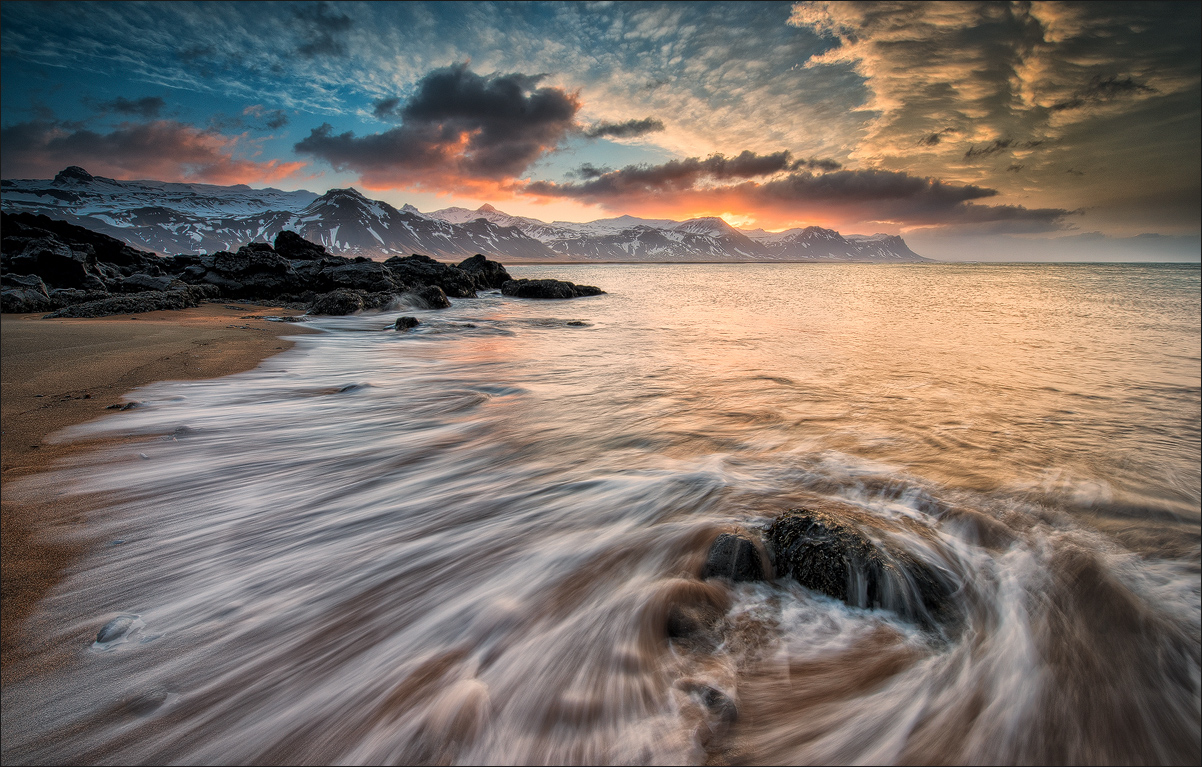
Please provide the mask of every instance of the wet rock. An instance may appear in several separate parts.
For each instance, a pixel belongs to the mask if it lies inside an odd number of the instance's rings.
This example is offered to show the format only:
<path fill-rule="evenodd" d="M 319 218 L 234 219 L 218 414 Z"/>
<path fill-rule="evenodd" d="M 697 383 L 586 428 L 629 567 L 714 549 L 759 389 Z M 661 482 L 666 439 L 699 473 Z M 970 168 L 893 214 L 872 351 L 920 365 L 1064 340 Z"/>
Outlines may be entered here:
<path fill-rule="evenodd" d="M 447 296 L 440 287 L 431 285 L 412 292 L 409 294 L 422 306 L 429 309 L 438 309 L 449 308 L 451 304 Z"/>
<path fill-rule="evenodd" d="M 498 262 L 490 260 L 481 254 L 476 254 L 460 263 L 457 267 L 470 275 L 474 281 L 477 290 L 500 289 L 504 283 L 512 279 L 503 265 Z"/>
<path fill-rule="evenodd" d="M 551 279 L 516 279 L 505 282 L 501 287 L 502 294 L 511 297 L 545 299 L 566 299 L 603 294 L 601 289 L 593 286 L 579 285 L 570 282 Z"/>
<path fill-rule="evenodd" d="M 905 618 L 927 626 L 951 619 L 957 613 L 951 599 L 956 587 L 936 569 L 896 546 L 875 541 L 855 522 L 827 512 L 792 508 L 780 516 L 768 530 L 766 538 L 775 556 L 775 567 L 778 577 L 792 577 L 804 586 L 838 599 L 853 607 L 890 609 Z"/>
<path fill-rule="evenodd" d="M 324 246 L 308 241 L 295 232 L 288 230 L 281 230 L 274 239 L 274 250 L 280 255 L 289 260 L 311 260 L 324 258 L 329 256 Z"/>
<path fill-rule="evenodd" d="M 765 579 L 765 570 L 759 546 L 747 535 L 739 533 L 722 533 L 712 544 L 700 577 L 706 579 L 718 577 L 736 581 L 758 581 Z"/>
<path fill-rule="evenodd" d="M 441 263 L 427 256 L 415 254 L 407 257 L 394 256 L 385 261 L 384 265 L 389 268 L 396 279 L 408 285 L 421 286 L 438 286 L 447 296 L 465 298 L 476 296 L 476 284 L 472 275 L 458 267 Z"/>
<path fill-rule="evenodd" d="M 129 614 L 123 614 L 113 619 L 103 626 L 97 634 L 95 642 L 100 645 L 110 645 L 124 640 L 143 625 L 139 615 Z"/>
<path fill-rule="evenodd" d="M 56 318 L 86 318 L 106 316 L 116 314 L 130 314 L 161 310 L 177 310 L 197 306 L 200 299 L 189 290 L 174 290 L 170 291 L 152 291 L 106 298 L 70 305 L 45 316 L 47 319 Z"/>
<path fill-rule="evenodd" d="M 420 323 L 415 317 L 409 316 L 402 316 L 397 318 L 394 324 L 394 329 L 398 331 L 406 331 L 419 325 Z"/>
<path fill-rule="evenodd" d="M 364 298 L 358 293 L 352 290 L 340 289 L 326 294 L 320 297 L 311 305 L 310 313 L 319 315 L 340 316 L 351 314 L 365 309 Z"/>

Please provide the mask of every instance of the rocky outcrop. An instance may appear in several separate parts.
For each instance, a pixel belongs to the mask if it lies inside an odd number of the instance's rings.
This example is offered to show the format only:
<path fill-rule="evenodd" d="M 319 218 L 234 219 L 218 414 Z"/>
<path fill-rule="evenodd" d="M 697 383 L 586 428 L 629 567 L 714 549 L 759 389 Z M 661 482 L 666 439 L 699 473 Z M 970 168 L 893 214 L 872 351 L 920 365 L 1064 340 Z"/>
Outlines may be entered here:
<path fill-rule="evenodd" d="M 280 231 L 274 245 L 252 241 L 235 252 L 221 251 L 208 255 L 185 254 L 163 257 L 137 250 L 111 237 L 41 215 L 4 213 L 0 255 L 0 274 L 3 278 L 3 312 L 59 312 L 56 316 L 96 316 L 189 306 L 207 298 L 263 300 L 291 304 L 313 304 L 313 313 L 335 315 L 385 307 L 402 294 L 422 309 L 449 308 L 449 297 L 472 298 L 478 288 L 491 289 L 513 283 L 502 265 L 477 254 L 456 267 L 422 255 L 398 256 L 381 263 L 364 257 L 348 258 L 329 254 L 323 246 L 309 242 L 290 230 Z M 517 296 L 569 297 L 599 293 L 598 289 L 558 282 L 521 280 Z M 79 176 L 69 169 L 67 182 Z"/>
<path fill-rule="evenodd" d="M 439 287 L 449 297 L 469 298 L 476 296 L 476 283 L 472 276 L 459 267 L 441 263 L 427 256 L 416 254 L 404 257 L 394 256 L 382 263 L 398 278 L 408 283 L 416 285 L 433 285 Z"/>
<path fill-rule="evenodd" d="M 773 551 L 777 577 L 792 577 L 802 585 L 840 600 L 853 607 L 891 609 L 906 619 L 928 626 L 948 620 L 955 612 L 951 597 L 956 588 L 948 577 L 900 547 L 871 536 L 853 520 L 828 512 L 792 508 L 776 519 L 766 533 L 766 541 Z"/>
<path fill-rule="evenodd" d="M 399 316 L 394 323 L 394 330 L 401 331 L 406 331 L 418 326 L 421 323 L 415 317 L 409 316 Z"/>
<path fill-rule="evenodd" d="M 769 570 L 765 566 L 767 557 L 762 551 L 762 543 L 743 533 L 722 533 L 712 544 L 700 576 L 703 579 L 716 578 L 725 578 L 732 581 L 756 581 L 765 579 L 765 573 Z"/>
<path fill-rule="evenodd" d="M 512 278 L 501 263 L 487 259 L 483 254 L 477 254 L 459 263 L 458 267 L 472 277 L 477 290 L 499 289 Z"/>
<path fill-rule="evenodd" d="M 116 314 L 129 314 L 160 310 L 176 310 L 197 306 L 204 296 L 189 290 L 175 290 L 173 291 L 148 291 L 136 294 L 120 296 L 74 304 L 58 310 L 48 315 L 47 318 L 85 318 L 106 316 Z"/>
<path fill-rule="evenodd" d="M 550 299 L 566 299 L 597 295 L 605 293 L 600 288 L 584 285 L 577 285 L 571 282 L 551 279 L 511 279 L 501 286 L 502 295 L 521 298 Z"/>

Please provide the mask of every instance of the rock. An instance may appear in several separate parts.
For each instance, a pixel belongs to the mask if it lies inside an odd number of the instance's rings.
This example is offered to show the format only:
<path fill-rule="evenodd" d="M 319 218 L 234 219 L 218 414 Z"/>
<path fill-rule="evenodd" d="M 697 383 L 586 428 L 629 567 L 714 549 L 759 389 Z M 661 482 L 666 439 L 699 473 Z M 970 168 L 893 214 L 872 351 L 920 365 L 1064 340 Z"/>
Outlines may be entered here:
<path fill-rule="evenodd" d="M 406 257 L 393 256 L 383 263 L 391 270 L 395 278 L 407 284 L 419 286 L 430 285 L 438 286 L 447 296 L 465 298 L 476 297 L 476 284 L 473 276 L 458 267 L 441 263 L 427 256 L 414 254 Z"/>
<path fill-rule="evenodd" d="M 95 640 L 97 644 L 103 645 L 112 644 L 123 640 L 143 625 L 139 615 L 123 614 L 113 619 L 100 629 Z"/>
<path fill-rule="evenodd" d="M 322 268 L 316 278 L 332 289 L 343 288 L 364 290 L 370 292 L 401 292 L 410 286 L 396 280 L 391 270 L 382 263 L 367 260 L 363 262 L 355 262 Z"/>
<path fill-rule="evenodd" d="M 41 278 L 35 275 L 18 275 L 6 274 L 1 278 L 3 288 L 0 292 L 0 311 L 7 313 L 26 313 L 51 311 L 59 306 L 51 300 Z"/>
<path fill-rule="evenodd" d="M 451 304 L 447 296 L 439 286 L 427 286 L 411 292 L 407 294 L 423 307 L 430 309 L 440 309 L 449 308 Z"/>
<path fill-rule="evenodd" d="M 501 287 L 502 294 L 507 296 L 523 298 L 548 299 L 566 299 L 603 294 L 602 290 L 594 286 L 578 285 L 570 282 L 551 279 L 517 279 L 505 282 Z"/>
<path fill-rule="evenodd" d="M 397 318 L 394 324 L 394 329 L 398 331 L 406 331 L 419 325 L 420 323 L 415 317 L 409 316 L 402 316 Z"/>
<path fill-rule="evenodd" d="M 118 280 L 115 285 L 121 292 L 130 293 L 150 290 L 163 291 L 174 289 L 181 289 L 186 287 L 185 283 L 177 279 L 167 276 L 151 276 L 143 273 L 139 273 Z"/>
<path fill-rule="evenodd" d="M 312 260 L 324 258 L 329 256 L 324 246 L 308 241 L 295 232 L 288 230 L 282 230 L 277 235 L 274 241 L 274 250 L 283 257 L 290 260 Z"/>
<path fill-rule="evenodd" d="M 319 297 L 312 305 L 309 311 L 313 314 L 335 316 L 341 316 L 351 314 L 365 308 L 364 298 L 355 291 L 344 289 L 338 289 Z"/>
<path fill-rule="evenodd" d="M 472 277 L 477 290 L 500 289 L 504 283 L 512 279 L 503 265 L 498 262 L 487 259 L 481 254 L 476 254 L 460 263 L 457 267 Z"/>
<path fill-rule="evenodd" d="M 755 581 L 764 580 L 765 570 L 759 546 L 748 536 L 738 533 L 723 533 L 713 542 L 700 576 L 703 580 L 718 577 L 724 578 L 734 581 Z"/>
<path fill-rule="evenodd" d="M 130 314 L 169 309 L 175 310 L 198 306 L 198 298 L 189 290 L 173 290 L 171 291 L 148 291 L 140 293 L 106 298 L 70 305 L 49 314 L 44 318 L 84 318 L 106 316 L 114 314 Z"/>
<path fill-rule="evenodd" d="M 906 619 L 928 626 L 952 618 L 956 610 L 951 599 L 956 587 L 935 569 L 896 546 L 875 542 L 854 522 L 831 513 L 804 509 L 790 509 L 774 521 L 765 536 L 775 555 L 775 567 L 778 577 L 792 577 L 804 586 L 838 599 L 853 607 L 891 609 Z"/>

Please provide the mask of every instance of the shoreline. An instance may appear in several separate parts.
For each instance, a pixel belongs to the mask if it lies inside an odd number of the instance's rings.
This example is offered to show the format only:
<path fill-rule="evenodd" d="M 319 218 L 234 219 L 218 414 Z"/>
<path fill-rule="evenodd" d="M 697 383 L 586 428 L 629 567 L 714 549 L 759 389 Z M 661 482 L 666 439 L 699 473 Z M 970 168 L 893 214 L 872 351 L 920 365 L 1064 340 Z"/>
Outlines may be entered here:
<path fill-rule="evenodd" d="M 47 443 L 46 438 L 66 427 L 100 418 L 136 388 L 158 381 L 214 378 L 254 369 L 261 361 L 294 346 L 282 337 L 317 332 L 302 325 L 267 321 L 255 315 L 298 314 L 278 307 L 217 303 L 192 308 L 96 318 L 42 320 L 42 314 L 0 314 L 2 373 L 0 392 L 0 557 L 0 670 L 6 682 L 17 662 L 31 654 L 21 636 L 21 628 L 42 597 L 60 581 L 65 570 L 89 547 L 76 536 L 47 535 L 47 527 L 64 525 L 75 531 L 87 524 L 78 509 L 63 508 L 57 503 L 14 497 L 9 483 L 47 470 L 73 454 L 97 447 L 96 441 L 61 444 Z"/>

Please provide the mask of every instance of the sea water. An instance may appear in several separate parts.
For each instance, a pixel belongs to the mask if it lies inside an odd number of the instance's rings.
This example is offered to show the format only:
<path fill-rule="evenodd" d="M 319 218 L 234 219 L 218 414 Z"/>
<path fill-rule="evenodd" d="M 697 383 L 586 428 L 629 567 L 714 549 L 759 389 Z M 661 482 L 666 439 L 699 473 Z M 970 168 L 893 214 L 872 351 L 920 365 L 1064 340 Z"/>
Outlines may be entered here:
<path fill-rule="evenodd" d="M 225 763 L 1193 763 L 1200 758 L 1200 290 L 1198 265 L 604 265 L 512 267 L 514 276 L 561 278 L 604 288 L 606 295 L 568 301 L 519 300 L 489 292 L 437 312 L 409 308 L 308 322 L 321 331 L 249 372 L 216 380 L 158 383 L 131 394 L 141 406 L 71 430 L 61 438 L 123 437 L 24 489 L 92 498 L 87 530 L 100 539 L 26 626 L 56 663 L 3 689 L 4 762 Z M 825 505 L 849 510 L 952 579 L 958 623 L 931 629 L 882 609 L 856 609 L 787 579 L 735 584 L 697 579 L 709 543 L 720 530 L 760 531 L 785 509 Z M 673 605 L 700 598 L 727 609 L 709 645 L 670 640 L 663 626 Z M 408 333 L 388 329 L 400 313 L 422 322 Z"/>

